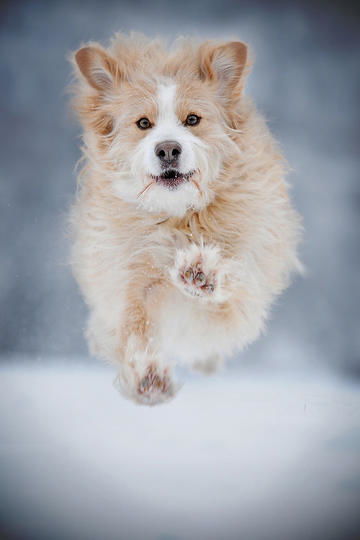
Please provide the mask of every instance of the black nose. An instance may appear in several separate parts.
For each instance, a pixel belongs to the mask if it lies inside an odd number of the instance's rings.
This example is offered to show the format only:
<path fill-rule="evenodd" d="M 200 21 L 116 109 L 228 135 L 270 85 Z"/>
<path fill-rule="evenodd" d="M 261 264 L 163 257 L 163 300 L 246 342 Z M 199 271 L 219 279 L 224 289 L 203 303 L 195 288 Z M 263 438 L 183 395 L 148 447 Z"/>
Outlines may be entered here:
<path fill-rule="evenodd" d="M 155 154 L 160 160 L 163 166 L 174 165 L 177 161 L 181 153 L 182 149 L 179 143 L 175 141 L 165 141 L 156 145 L 155 150 Z"/>

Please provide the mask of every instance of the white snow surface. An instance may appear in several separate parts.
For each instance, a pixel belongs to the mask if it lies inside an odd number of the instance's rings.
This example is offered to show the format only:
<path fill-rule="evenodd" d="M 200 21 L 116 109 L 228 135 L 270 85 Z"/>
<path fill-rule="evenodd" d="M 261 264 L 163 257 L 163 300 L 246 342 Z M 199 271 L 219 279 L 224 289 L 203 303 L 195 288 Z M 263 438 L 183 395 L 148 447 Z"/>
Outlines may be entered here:
<path fill-rule="evenodd" d="M 321 373 L 277 373 L 232 369 L 211 377 L 190 376 L 174 401 L 151 409 L 123 400 L 112 385 L 115 372 L 109 367 L 91 364 L 48 361 L 32 364 L 19 362 L 3 363 L 1 368 L 0 467 L 1 531 L 5 538 L 46 540 L 197 539 L 283 540 L 360 538 L 360 391 L 355 384 Z"/>

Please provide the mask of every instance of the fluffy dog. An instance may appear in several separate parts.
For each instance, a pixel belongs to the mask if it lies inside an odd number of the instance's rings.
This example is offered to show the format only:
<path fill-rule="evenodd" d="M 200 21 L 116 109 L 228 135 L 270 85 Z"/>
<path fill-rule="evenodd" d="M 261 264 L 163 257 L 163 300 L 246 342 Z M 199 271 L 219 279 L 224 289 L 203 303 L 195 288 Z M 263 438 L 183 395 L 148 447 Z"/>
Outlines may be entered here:
<path fill-rule="evenodd" d="M 283 158 L 264 121 L 244 93 L 244 82 L 249 67 L 247 46 L 240 42 L 206 42 L 199 45 L 188 39 L 177 40 L 169 52 L 161 42 L 136 35 L 116 35 L 107 50 L 97 43 L 88 44 L 72 55 L 76 76 L 74 104 L 84 128 L 83 149 L 84 167 L 79 177 L 78 195 L 71 214 L 74 239 L 72 262 L 75 275 L 90 310 L 87 337 L 93 354 L 119 363 L 118 383 L 124 395 L 138 403 L 151 405 L 171 399 L 178 390 L 171 373 L 177 361 L 206 372 L 214 371 L 222 364 L 223 358 L 253 341 L 262 330 L 271 302 L 289 283 L 290 274 L 300 268 L 296 250 L 301 228 L 299 218 L 290 203 L 284 178 L 285 170 Z"/>

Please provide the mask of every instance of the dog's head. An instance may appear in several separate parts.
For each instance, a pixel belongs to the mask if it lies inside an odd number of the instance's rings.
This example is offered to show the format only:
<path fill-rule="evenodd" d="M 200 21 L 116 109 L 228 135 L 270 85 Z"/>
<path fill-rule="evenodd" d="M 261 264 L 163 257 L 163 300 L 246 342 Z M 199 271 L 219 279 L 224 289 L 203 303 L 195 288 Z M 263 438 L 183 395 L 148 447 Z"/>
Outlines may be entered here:
<path fill-rule="evenodd" d="M 233 140 L 234 123 L 233 118 L 242 95 L 243 75 L 247 57 L 247 47 L 241 42 L 216 43 L 207 42 L 197 47 L 188 41 L 181 42 L 173 52 L 167 53 L 159 42 L 145 40 L 139 37 L 126 38 L 117 35 L 110 48 L 106 50 L 97 44 L 90 44 L 74 53 L 74 61 L 79 82 L 75 98 L 76 107 L 84 124 L 86 152 L 93 165 L 106 181 L 111 182 L 114 192 L 123 199 L 136 204 L 151 212 L 163 212 L 169 215 L 182 216 L 189 208 L 200 209 L 212 200 L 214 183 L 220 178 L 222 169 L 229 164 L 238 150 Z"/>

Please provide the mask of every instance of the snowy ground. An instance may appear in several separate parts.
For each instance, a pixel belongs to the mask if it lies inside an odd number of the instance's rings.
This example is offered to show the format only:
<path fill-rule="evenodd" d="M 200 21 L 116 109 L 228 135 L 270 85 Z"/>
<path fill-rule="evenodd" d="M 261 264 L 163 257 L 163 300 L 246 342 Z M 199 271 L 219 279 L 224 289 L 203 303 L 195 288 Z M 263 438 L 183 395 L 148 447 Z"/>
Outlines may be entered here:
<path fill-rule="evenodd" d="M 75 362 L 71 365 L 56 363 L 30 365 L 18 363 L 4 364 L 1 369 L 0 457 L 1 461 L 0 497 L 3 538 L 47 540 L 197 539 L 286 540 L 313 539 L 336 540 L 360 537 L 360 469 L 360 394 L 358 386 L 320 374 L 275 374 L 232 370 L 212 378 L 190 377 L 174 402 L 153 409 L 136 406 L 120 397 L 112 386 L 114 372 L 109 368 Z"/>

